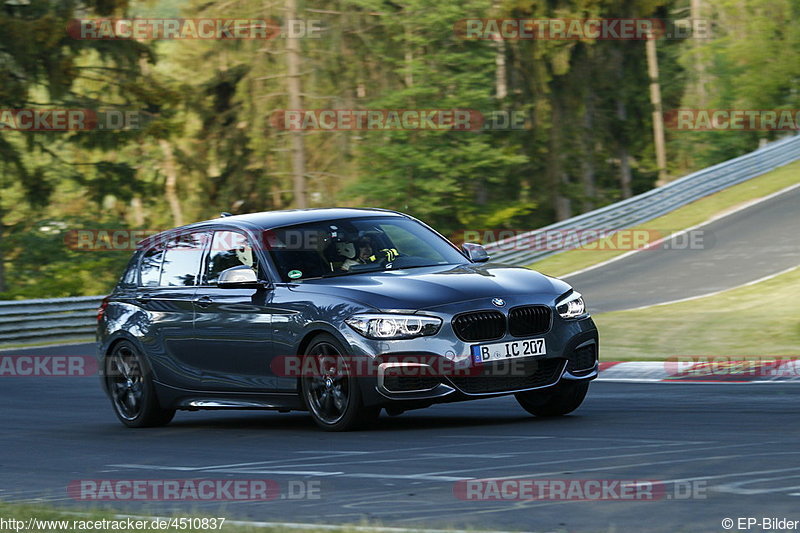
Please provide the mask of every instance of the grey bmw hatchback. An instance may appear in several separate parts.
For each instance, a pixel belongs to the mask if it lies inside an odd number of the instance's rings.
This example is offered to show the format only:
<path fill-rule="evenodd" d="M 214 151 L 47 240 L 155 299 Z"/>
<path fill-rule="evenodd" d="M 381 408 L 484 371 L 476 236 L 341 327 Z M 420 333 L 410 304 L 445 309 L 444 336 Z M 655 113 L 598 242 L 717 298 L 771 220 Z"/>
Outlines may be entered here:
<path fill-rule="evenodd" d="M 598 371 L 598 333 L 580 294 L 562 281 L 525 268 L 493 263 L 481 245 L 466 243 L 460 249 L 424 223 L 408 215 L 385 210 L 337 208 L 283 211 L 229 216 L 176 228 L 141 241 L 119 282 L 98 310 L 97 344 L 102 384 L 120 421 L 131 428 L 168 424 L 177 410 L 227 409 L 306 410 L 321 428 L 336 432 L 370 425 L 384 409 L 390 416 L 435 404 L 513 394 L 523 409 L 536 416 L 563 416 L 579 407 Z"/>

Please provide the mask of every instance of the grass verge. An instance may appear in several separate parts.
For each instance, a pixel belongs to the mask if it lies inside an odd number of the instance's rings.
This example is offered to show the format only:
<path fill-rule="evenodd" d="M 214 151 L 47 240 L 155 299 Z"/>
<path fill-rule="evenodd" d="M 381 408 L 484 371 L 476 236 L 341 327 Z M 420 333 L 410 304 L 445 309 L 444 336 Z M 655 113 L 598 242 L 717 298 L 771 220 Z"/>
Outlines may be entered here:
<path fill-rule="evenodd" d="M 700 224 L 748 202 L 756 200 L 792 185 L 800 181 L 800 160 L 686 205 L 672 212 L 630 229 L 655 230 L 662 234 L 667 234 Z M 605 261 L 628 252 L 630 250 L 586 249 L 578 248 L 550 256 L 527 266 L 548 275 L 559 277 Z"/>
<path fill-rule="evenodd" d="M 659 360 L 676 356 L 734 356 L 738 358 L 769 356 L 800 356 L 800 267 L 792 271 L 761 282 L 690 301 L 651 307 L 644 309 L 611 312 L 593 316 L 600 332 L 601 346 L 601 360 Z"/>

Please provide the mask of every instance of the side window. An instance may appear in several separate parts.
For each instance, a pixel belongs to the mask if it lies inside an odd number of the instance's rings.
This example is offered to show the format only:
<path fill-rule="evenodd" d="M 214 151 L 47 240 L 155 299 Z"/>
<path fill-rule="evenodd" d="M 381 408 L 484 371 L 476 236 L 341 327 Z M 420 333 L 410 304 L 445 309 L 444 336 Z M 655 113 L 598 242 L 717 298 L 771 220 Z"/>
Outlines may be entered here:
<path fill-rule="evenodd" d="M 139 260 L 141 253 L 137 251 L 130 260 L 123 273 L 118 284 L 121 287 L 128 288 L 136 286 L 137 282 Z"/>
<path fill-rule="evenodd" d="M 141 260 L 139 268 L 140 278 L 140 284 L 143 286 L 158 286 L 162 261 L 164 252 L 160 247 L 154 247 L 145 252 Z"/>
<path fill-rule="evenodd" d="M 246 265 L 258 272 L 257 256 L 244 234 L 231 231 L 218 231 L 214 233 L 210 251 L 207 257 L 206 271 L 204 284 L 215 285 L 221 272 L 231 267 Z"/>
<path fill-rule="evenodd" d="M 164 256 L 159 286 L 195 286 L 199 272 L 202 254 L 207 235 L 206 233 L 192 233 L 179 236 L 171 240 L 167 244 Z"/>

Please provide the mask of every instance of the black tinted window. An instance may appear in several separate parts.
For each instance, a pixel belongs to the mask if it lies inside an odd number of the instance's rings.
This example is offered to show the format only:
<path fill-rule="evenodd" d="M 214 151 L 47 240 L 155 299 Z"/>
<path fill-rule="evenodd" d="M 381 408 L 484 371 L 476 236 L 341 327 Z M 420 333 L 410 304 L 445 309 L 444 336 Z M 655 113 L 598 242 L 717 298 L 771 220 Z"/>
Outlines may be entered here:
<path fill-rule="evenodd" d="M 204 284 L 212 285 L 216 283 L 221 272 L 229 268 L 246 265 L 258 272 L 258 267 L 256 254 L 245 235 L 237 232 L 227 231 L 219 231 L 214 234 L 210 252 L 208 256 L 205 280 Z"/>
<path fill-rule="evenodd" d="M 156 286 L 159 284 L 159 280 L 161 265 L 164 253 L 162 249 L 158 248 L 152 248 L 143 254 L 140 266 L 140 283 L 144 286 Z"/>
<path fill-rule="evenodd" d="M 195 286 L 200 267 L 201 259 L 206 238 L 206 233 L 194 233 L 180 236 L 170 241 L 167 245 L 163 263 L 160 281 L 160 286 Z"/>

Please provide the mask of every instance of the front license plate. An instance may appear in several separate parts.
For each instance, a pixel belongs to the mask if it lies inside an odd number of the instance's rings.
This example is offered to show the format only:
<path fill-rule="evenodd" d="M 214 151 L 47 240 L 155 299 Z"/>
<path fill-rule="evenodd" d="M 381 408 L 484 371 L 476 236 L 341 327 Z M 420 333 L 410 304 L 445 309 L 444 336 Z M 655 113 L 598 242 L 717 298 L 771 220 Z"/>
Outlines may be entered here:
<path fill-rule="evenodd" d="M 545 355 L 546 351 L 545 340 L 541 338 L 536 339 L 532 339 L 500 343 L 471 346 L 473 359 L 474 363 L 483 363 L 514 358 Z"/>

